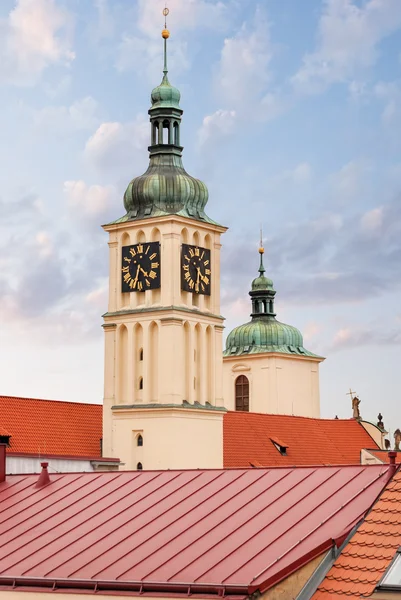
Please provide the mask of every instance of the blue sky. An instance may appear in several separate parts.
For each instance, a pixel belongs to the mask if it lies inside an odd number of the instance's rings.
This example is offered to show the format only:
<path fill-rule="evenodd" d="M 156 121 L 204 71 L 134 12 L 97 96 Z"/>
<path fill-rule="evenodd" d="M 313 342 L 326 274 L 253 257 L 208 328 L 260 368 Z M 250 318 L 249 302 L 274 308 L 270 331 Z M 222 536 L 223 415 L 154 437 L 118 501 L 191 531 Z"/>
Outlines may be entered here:
<path fill-rule="evenodd" d="M 380 410 L 389 429 L 400 427 L 401 289 L 401 0 L 170 0 L 169 76 L 182 95 L 184 163 L 188 172 L 204 180 L 209 188 L 208 215 L 230 228 L 223 238 L 222 308 L 227 330 L 249 319 L 249 285 L 257 271 L 259 226 L 263 225 L 267 273 L 275 282 L 278 318 L 301 329 L 307 348 L 328 358 L 321 368 L 322 416 L 350 417 L 349 385 L 360 395 L 362 416 L 373 421 Z M 99 225 L 123 214 L 122 195 L 129 180 L 146 169 L 149 132 L 147 113 L 151 89 L 160 82 L 162 65 L 161 12 L 165 0 L 3 0 L 0 7 L 0 199 L 1 393 L 77 401 L 102 402 L 103 346 L 101 315 L 107 307 L 107 237 Z"/>

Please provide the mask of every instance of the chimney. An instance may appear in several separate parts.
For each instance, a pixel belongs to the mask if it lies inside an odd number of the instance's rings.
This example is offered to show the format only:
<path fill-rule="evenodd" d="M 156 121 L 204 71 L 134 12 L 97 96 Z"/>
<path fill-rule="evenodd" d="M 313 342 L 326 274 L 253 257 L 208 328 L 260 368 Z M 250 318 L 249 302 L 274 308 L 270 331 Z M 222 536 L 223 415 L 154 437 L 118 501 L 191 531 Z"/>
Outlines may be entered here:
<path fill-rule="evenodd" d="M 50 483 L 50 479 L 49 474 L 47 469 L 48 465 L 48 462 L 42 462 L 41 464 L 42 470 L 40 474 L 37 482 L 35 485 L 36 489 L 44 486 Z"/>
<path fill-rule="evenodd" d="M 10 443 L 10 435 L 4 433 L 0 435 L 0 483 L 4 482 L 6 478 L 6 447 L 9 447 Z"/>
<path fill-rule="evenodd" d="M 396 451 L 389 451 L 388 454 L 389 458 L 390 470 L 390 478 L 394 475 L 397 469 L 396 461 L 397 453 Z"/>

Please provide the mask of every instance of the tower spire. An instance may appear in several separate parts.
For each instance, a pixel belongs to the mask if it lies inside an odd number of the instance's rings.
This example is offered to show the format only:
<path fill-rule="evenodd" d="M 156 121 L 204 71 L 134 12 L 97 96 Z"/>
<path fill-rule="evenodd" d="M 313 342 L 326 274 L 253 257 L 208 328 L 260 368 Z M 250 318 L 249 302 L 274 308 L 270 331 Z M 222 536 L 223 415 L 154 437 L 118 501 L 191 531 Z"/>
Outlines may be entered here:
<path fill-rule="evenodd" d="M 169 38 L 170 34 L 169 30 L 167 28 L 167 15 L 169 14 L 169 10 L 166 5 L 163 10 L 163 14 L 165 18 L 164 21 L 164 28 L 162 32 L 162 36 L 164 40 L 164 54 L 163 83 L 168 83 L 168 78 L 167 73 L 168 75 L 167 58 L 167 39 Z"/>
<path fill-rule="evenodd" d="M 205 213 L 204 209 L 208 199 L 208 190 L 204 183 L 192 177 L 186 172 L 182 163 L 182 151 L 180 131 L 183 111 L 180 106 L 180 91 L 170 83 L 168 78 L 167 41 L 170 36 L 170 32 L 167 28 L 167 17 L 169 10 L 166 5 L 162 11 L 164 18 L 164 28 L 161 33 L 164 43 L 164 52 L 163 75 L 161 83 L 151 91 L 151 106 L 148 111 L 150 118 L 150 125 L 149 166 L 146 172 L 142 175 L 133 179 L 129 184 L 124 195 L 124 206 L 129 219 L 141 219 L 164 214 L 178 214 L 202 221 L 212 222 Z"/>
<path fill-rule="evenodd" d="M 260 263 L 259 272 L 262 277 L 265 272 L 265 270 L 263 262 L 264 247 L 263 244 L 263 237 L 262 226 L 260 229 L 260 244 L 259 249 L 260 259 Z"/>

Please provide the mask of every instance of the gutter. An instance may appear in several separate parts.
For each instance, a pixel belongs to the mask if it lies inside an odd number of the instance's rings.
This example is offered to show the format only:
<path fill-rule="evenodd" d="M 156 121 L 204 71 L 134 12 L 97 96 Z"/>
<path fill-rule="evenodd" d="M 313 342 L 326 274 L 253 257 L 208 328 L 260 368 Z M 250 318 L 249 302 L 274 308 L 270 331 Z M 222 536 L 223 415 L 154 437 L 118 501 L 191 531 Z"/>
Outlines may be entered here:
<path fill-rule="evenodd" d="M 0 576 L 0 593 L 2 587 L 16 589 L 20 587 L 29 588 L 46 588 L 52 591 L 62 591 L 83 590 L 94 593 L 107 591 L 112 592 L 128 592 L 141 594 L 152 593 L 181 594 L 187 596 L 197 594 L 208 595 L 212 595 L 223 598 L 227 596 L 248 596 L 248 585 L 235 585 L 168 582 L 134 581 L 93 580 L 75 579 L 59 579 L 35 577 L 24 577 Z"/>

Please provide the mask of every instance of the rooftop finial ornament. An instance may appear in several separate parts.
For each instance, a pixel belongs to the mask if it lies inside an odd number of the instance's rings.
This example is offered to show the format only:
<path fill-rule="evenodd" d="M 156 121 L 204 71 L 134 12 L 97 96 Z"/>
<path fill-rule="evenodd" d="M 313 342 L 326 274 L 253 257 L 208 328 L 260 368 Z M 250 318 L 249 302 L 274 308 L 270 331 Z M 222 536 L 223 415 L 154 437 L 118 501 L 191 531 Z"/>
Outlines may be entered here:
<path fill-rule="evenodd" d="M 167 28 L 167 23 L 166 21 L 168 13 L 169 15 L 169 10 L 166 5 L 166 7 L 163 10 L 163 14 L 165 18 L 164 24 L 164 28 L 162 31 L 162 35 L 163 39 L 168 39 L 170 35 L 170 33 L 168 29 Z"/>
<path fill-rule="evenodd" d="M 164 72 L 163 82 L 168 83 L 167 75 L 168 71 L 167 62 L 167 39 L 169 38 L 170 34 L 169 30 L 167 28 L 167 15 L 169 14 L 169 10 L 166 5 L 163 11 L 162 11 L 165 19 L 164 20 L 164 28 L 162 31 L 162 37 L 164 40 L 164 63 L 163 74 Z"/>

